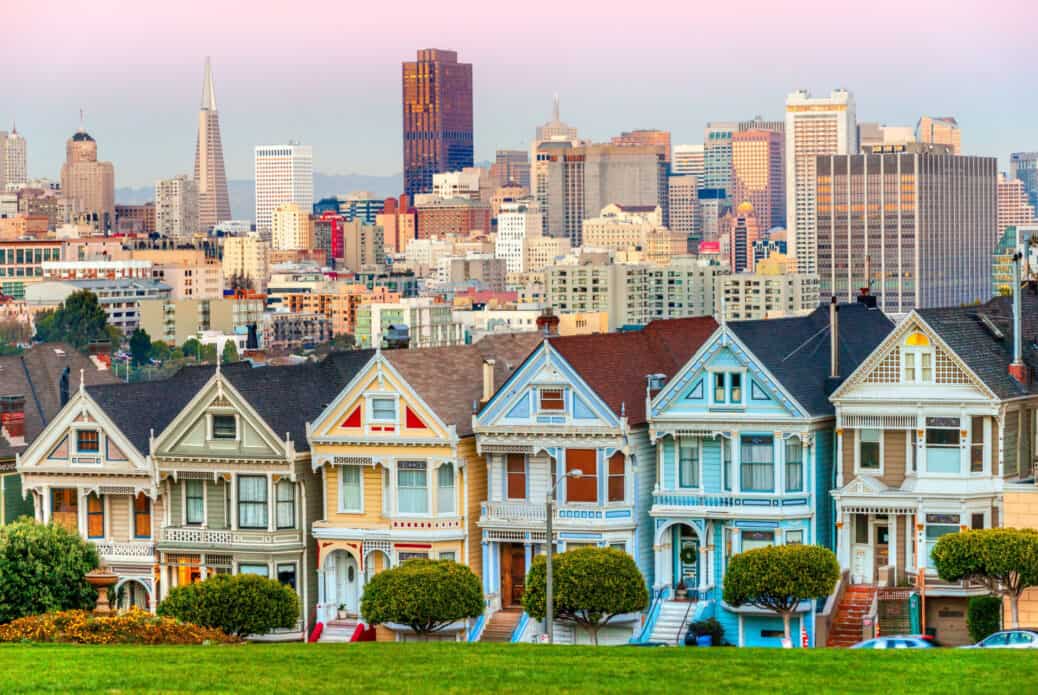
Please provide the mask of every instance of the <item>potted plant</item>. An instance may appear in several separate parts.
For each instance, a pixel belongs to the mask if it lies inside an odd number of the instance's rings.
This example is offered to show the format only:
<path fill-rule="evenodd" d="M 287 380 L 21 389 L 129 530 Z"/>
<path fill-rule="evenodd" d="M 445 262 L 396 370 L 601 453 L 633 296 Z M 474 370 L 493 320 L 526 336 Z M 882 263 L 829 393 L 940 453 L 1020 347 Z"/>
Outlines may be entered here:
<path fill-rule="evenodd" d="M 342 621 L 348 617 L 347 608 L 345 604 L 339 604 L 337 612 L 337 618 Z"/>
<path fill-rule="evenodd" d="M 723 628 L 719 622 L 714 618 L 708 618 L 703 620 L 692 622 L 689 626 L 688 632 L 685 639 L 686 646 L 698 646 L 702 647 L 719 646 L 723 645 Z"/>
<path fill-rule="evenodd" d="M 679 581 L 675 587 L 675 596 L 677 600 L 685 600 L 687 595 L 686 588 L 683 581 Z"/>

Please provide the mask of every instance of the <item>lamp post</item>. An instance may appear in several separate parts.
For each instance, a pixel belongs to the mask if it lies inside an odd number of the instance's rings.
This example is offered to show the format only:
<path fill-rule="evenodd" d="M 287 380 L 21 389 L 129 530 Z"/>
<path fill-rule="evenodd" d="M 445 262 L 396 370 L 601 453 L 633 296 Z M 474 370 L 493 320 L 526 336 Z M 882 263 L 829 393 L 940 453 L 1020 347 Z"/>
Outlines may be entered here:
<path fill-rule="evenodd" d="M 573 470 L 567 472 L 551 486 L 547 494 L 546 505 L 546 607 L 545 624 L 549 644 L 553 644 L 553 552 L 554 548 L 552 524 L 553 518 L 554 494 L 559 484 L 566 478 L 579 478 L 584 474 L 579 470 Z"/>

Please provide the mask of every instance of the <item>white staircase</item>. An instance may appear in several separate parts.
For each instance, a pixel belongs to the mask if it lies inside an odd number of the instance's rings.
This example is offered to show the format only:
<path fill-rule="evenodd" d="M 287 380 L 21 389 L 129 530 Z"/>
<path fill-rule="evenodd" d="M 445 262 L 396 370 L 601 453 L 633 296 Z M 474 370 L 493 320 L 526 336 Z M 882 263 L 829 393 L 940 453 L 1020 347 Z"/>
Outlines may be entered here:
<path fill-rule="evenodd" d="M 356 619 L 349 618 L 340 620 L 333 620 L 326 623 L 318 642 L 349 642 L 358 624 Z"/>
<path fill-rule="evenodd" d="M 650 637 L 650 641 L 663 643 L 673 646 L 678 646 L 682 645 L 687 628 L 687 624 L 696 610 L 695 602 L 667 600 L 662 605 Z"/>

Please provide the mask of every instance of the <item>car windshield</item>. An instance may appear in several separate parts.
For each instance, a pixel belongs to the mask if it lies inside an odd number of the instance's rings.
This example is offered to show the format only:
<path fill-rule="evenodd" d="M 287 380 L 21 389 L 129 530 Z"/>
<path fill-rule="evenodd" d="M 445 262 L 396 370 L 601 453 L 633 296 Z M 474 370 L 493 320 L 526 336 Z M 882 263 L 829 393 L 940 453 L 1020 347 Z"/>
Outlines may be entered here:
<path fill-rule="evenodd" d="M 980 643 L 985 647 L 995 647 L 1007 644 L 1009 633 L 997 633 L 990 636 Z"/>

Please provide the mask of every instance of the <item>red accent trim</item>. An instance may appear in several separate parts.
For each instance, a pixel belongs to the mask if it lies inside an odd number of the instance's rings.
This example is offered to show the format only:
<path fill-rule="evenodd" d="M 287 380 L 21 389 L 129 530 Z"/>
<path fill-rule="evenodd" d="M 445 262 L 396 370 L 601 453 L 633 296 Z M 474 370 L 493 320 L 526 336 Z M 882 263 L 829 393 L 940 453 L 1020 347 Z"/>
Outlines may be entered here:
<path fill-rule="evenodd" d="M 346 428 L 361 428 L 361 409 L 360 405 L 357 405 L 342 424 L 341 427 Z"/>
<path fill-rule="evenodd" d="M 324 624 L 321 622 L 317 622 L 314 627 L 309 637 L 308 642 L 313 643 L 317 642 L 323 632 Z"/>
<path fill-rule="evenodd" d="M 405 426 L 409 429 L 428 429 L 428 427 L 416 413 L 408 406 L 405 409 Z"/>
<path fill-rule="evenodd" d="M 408 548 L 427 549 L 431 549 L 431 544 L 427 543 L 397 543 L 393 545 L 396 548 Z"/>

